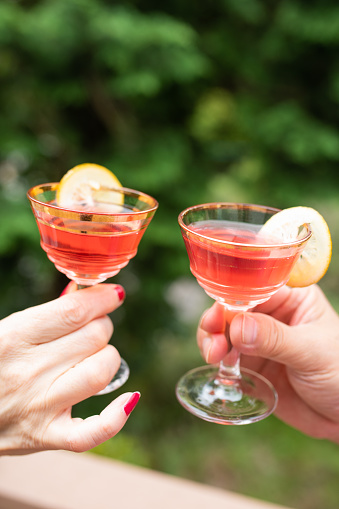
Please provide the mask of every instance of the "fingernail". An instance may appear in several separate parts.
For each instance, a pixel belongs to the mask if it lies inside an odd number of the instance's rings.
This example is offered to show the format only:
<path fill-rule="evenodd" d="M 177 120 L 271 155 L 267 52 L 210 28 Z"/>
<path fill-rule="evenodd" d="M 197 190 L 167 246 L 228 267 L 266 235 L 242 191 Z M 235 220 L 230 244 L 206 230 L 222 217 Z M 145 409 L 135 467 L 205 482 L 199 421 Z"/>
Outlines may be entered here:
<path fill-rule="evenodd" d="M 137 404 L 139 400 L 141 395 L 140 392 L 134 392 L 130 397 L 127 402 L 124 406 L 124 410 L 126 415 L 129 416 Z"/>
<path fill-rule="evenodd" d="M 247 315 L 243 315 L 242 322 L 242 342 L 245 344 L 250 345 L 254 343 L 256 339 L 257 335 L 257 322 L 251 317 Z"/>
<path fill-rule="evenodd" d="M 207 363 L 209 361 L 209 357 L 210 351 L 212 344 L 212 340 L 211 336 L 207 335 L 203 340 L 202 345 L 202 352 L 204 357 Z"/>
<path fill-rule="evenodd" d="M 68 293 L 69 293 L 70 290 L 75 283 L 72 281 L 70 281 L 61 293 L 60 296 L 62 296 Z"/>
<path fill-rule="evenodd" d="M 116 285 L 115 290 L 117 293 L 119 298 L 119 302 L 120 301 L 124 300 L 125 296 L 125 291 L 123 287 L 119 285 Z"/>

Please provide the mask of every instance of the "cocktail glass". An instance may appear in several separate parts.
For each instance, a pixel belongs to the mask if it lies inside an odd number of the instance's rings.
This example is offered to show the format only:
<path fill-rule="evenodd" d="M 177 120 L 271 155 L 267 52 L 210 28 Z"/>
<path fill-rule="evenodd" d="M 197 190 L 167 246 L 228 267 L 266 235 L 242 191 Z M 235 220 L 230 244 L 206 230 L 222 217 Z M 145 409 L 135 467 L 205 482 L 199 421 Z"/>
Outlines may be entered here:
<path fill-rule="evenodd" d="M 290 273 L 311 235 L 308 225 L 301 226 L 297 238 L 291 238 L 286 244 L 277 238 L 260 235 L 260 229 L 269 218 L 280 210 L 258 205 L 226 203 L 209 203 L 188 208 L 179 215 L 179 223 L 189 258 L 191 271 L 206 293 L 225 307 L 229 322 L 239 311 L 246 311 L 267 300 L 288 281 Z M 176 389 L 177 399 L 191 413 L 207 421 L 225 424 L 246 424 L 261 420 L 273 412 L 277 403 L 277 394 L 272 384 L 261 375 L 247 369 L 240 369 L 240 355 L 230 343 L 228 322 L 225 332 L 229 348 L 228 354 L 219 365 L 208 365 L 191 370 L 179 380 Z"/>
<path fill-rule="evenodd" d="M 27 193 L 40 233 L 42 248 L 58 270 L 77 283 L 79 289 L 95 285 L 117 274 L 136 254 L 139 243 L 158 206 L 157 201 L 147 194 L 127 188 L 93 190 L 94 205 L 88 210 L 72 210 L 57 206 L 56 199 L 58 183 L 49 183 L 33 187 Z M 126 362 L 122 359 L 120 368 L 113 380 L 98 394 L 105 394 L 117 389 L 129 378 L 129 368 Z"/>

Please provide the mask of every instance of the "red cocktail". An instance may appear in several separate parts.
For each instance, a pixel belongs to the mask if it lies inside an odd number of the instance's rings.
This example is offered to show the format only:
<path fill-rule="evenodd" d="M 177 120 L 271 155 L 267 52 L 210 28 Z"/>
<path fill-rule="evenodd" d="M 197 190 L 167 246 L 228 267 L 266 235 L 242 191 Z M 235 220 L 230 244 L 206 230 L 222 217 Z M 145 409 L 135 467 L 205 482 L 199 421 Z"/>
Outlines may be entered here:
<path fill-rule="evenodd" d="M 36 213 L 36 217 L 41 239 L 41 246 L 46 252 L 48 257 L 55 265 L 57 269 L 80 284 L 86 284 L 97 283 L 115 275 L 136 255 L 139 243 L 147 225 L 147 221 L 142 220 L 142 224 L 132 216 L 126 208 L 127 215 L 121 223 L 93 221 L 93 214 L 83 214 L 77 219 L 55 217 L 48 212 L 43 211 Z"/>
<path fill-rule="evenodd" d="M 131 258 L 135 256 L 140 239 L 144 230 L 140 231 L 134 231 L 126 226 L 108 225 L 102 225 L 94 227 L 89 223 L 82 221 L 77 222 L 58 219 L 49 223 L 38 222 L 40 232 L 42 248 L 46 251 L 48 257 L 60 271 L 70 275 L 85 274 L 94 278 L 105 279 L 114 275 L 129 262 Z"/>
<path fill-rule="evenodd" d="M 240 311 L 245 311 L 267 300 L 282 286 L 288 281 L 290 273 L 311 235 L 307 224 L 301 227 L 297 237 L 285 243 L 278 239 L 261 233 L 261 226 L 279 210 L 255 205 L 224 203 L 211 203 L 188 208 L 179 215 L 179 222 L 190 262 L 191 271 L 199 283 L 209 295 L 235 314 Z M 272 385 L 259 374 L 244 369 L 240 370 L 240 356 L 230 343 L 230 350 L 220 366 L 206 366 L 192 370 L 181 378 L 177 385 L 176 393 L 181 404 L 193 414 L 208 421 L 224 424 L 244 424 L 260 420 L 272 413 L 277 404 L 277 395 Z"/>
<path fill-rule="evenodd" d="M 191 271 L 199 283 L 211 297 L 238 306 L 240 301 L 247 307 L 263 302 L 269 298 L 282 284 L 286 283 L 293 266 L 300 254 L 302 247 L 296 249 L 287 245 L 282 249 L 280 240 L 271 236 L 261 235 L 258 227 L 244 223 L 221 220 L 204 220 L 189 225 L 190 234 L 184 234 L 184 239 L 190 262 Z"/>

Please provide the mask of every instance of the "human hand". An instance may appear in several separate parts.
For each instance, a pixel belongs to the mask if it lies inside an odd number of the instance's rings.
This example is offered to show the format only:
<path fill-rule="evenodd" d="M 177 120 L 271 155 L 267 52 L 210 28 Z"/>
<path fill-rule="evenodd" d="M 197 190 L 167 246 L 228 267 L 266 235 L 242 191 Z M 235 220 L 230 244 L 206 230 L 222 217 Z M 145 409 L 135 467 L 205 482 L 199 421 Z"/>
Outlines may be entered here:
<path fill-rule="evenodd" d="M 0 321 L 0 454 L 24 454 L 47 449 L 63 449 L 80 452 L 90 449 L 115 435 L 124 425 L 140 396 L 139 392 L 123 394 L 110 403 L 100 414 L 83 419 L 71 417 L 72 406 L 102 390 L 109 383 L 120 366 L 120 356 L 116 349 L 108 343 L 113 331 L 113 324 L 107 315 L 122 304 L 124 296 L 122 286 L 106 284 L 66 294 L 51 302 L 15 313 Z"/>
<path fill-rule="evenodd" d="M 307 288 L 294 288 L 284 287 L 267 302 L 258 306 L 252 312 L 240 313 L 235 316 L 224 310 L 222 304 L 216 303 L 203 315 L 197 331 L 197 341 L 203 356 L 208 363 L 216 363 L 224 358 L 228 350 L 228 346 L 225 336 L 226 321 L 231 321 L 229 333 L 231 343 L 241 354 L 241 364 L 263 375 L 272 382 L 278 393 L 279 399 L 275 414 L 283 421 L 309 435 L 318 438 L 324 438 L 339 443 L 339 318 L 318 286 L 313 285 Z"/>

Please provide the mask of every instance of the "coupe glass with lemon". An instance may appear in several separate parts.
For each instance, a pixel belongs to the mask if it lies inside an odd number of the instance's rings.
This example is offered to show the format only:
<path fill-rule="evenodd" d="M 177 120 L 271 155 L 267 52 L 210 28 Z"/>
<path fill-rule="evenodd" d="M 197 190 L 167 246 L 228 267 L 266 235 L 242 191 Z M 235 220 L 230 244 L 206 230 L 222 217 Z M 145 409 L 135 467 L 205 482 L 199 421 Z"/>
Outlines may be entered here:
<path fill-rule="evenodd" d="M 117 274 L 136 255 L 139 243 L 158 206 L 157 201 L 145 193 L 122 187 L 119 181 L 113 173 L 104 167 L 94 164 L 82 164 L 66 173 L 59 183 L 49 183 L 36 186 L 30 189 L 27 194 L 39 229 L 42 248 L 58 270 L 77 283 L 79 289 L 97 284 Z M 109 385 L 98 394 L 105 394 L 117 389 L 126 381 L 129 375 L 128 364 L 122 359 L 120 369 Z"/>
<path fill-rule="evenodd" d="M 327 270 L 331 255 L 331 240 L 328 228 L 323 218 L 316 210 L 305 207 L 296 207 L 281 211 L 265 206 L 231 203 L 209 203 L 188 208 L 179 215 L 179 223 L 189 258 L 191 271 L 207 294 L 224 306 L 229 318 L 239 312 L 248 310 L 266 301 L 286 283 L 292 286 L 307 286 L 319 280 Z M 276 408 L 278 397 L 273 385 L 260 374 L 240 367 L 240 354 L 231 346 L 227 323 L 225 334 L 229 342 L 229 351 L 219 366 L 208 365 L 191 370 L 178 381 L 176 392 L 179 402 L 191 413 L 207 421 L 223 424 L 245 424 L 258 421 L 270 415 Z"/>

